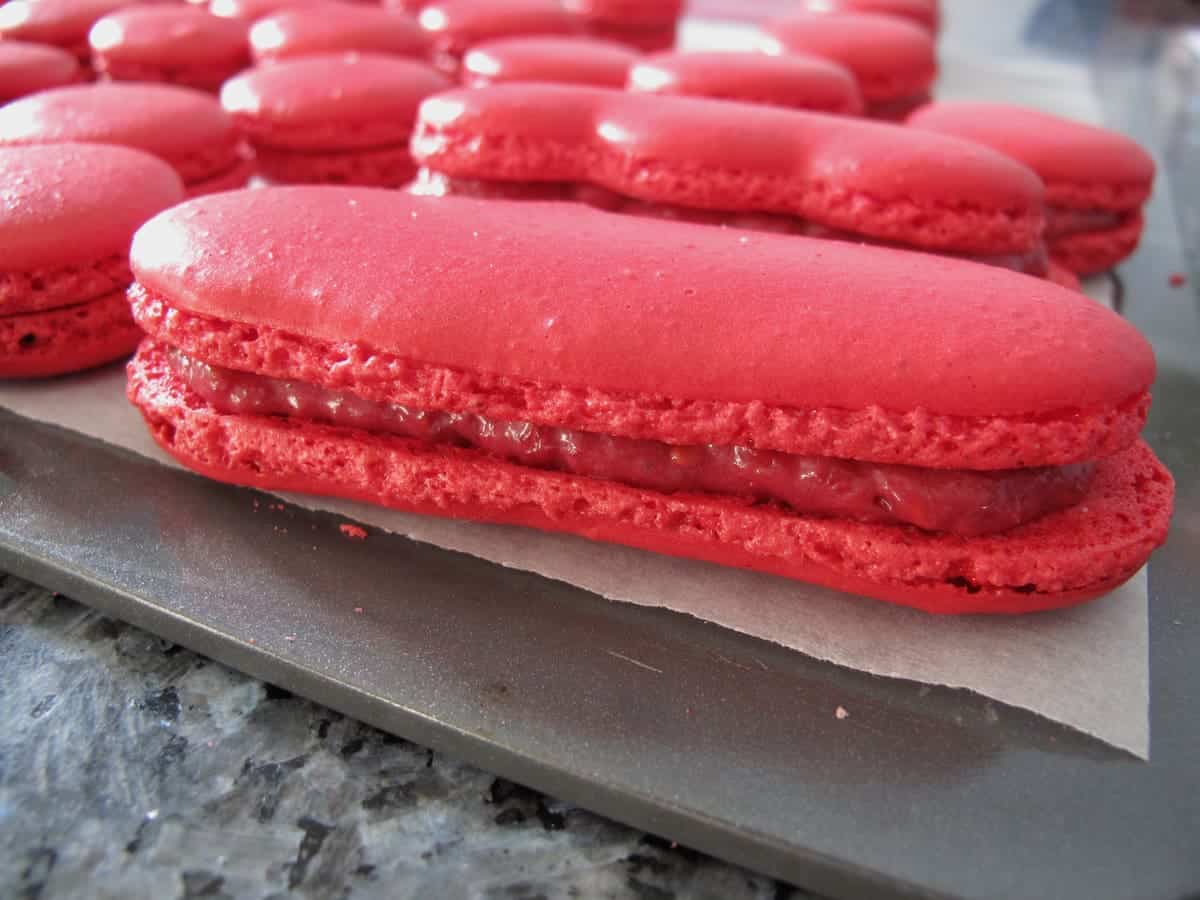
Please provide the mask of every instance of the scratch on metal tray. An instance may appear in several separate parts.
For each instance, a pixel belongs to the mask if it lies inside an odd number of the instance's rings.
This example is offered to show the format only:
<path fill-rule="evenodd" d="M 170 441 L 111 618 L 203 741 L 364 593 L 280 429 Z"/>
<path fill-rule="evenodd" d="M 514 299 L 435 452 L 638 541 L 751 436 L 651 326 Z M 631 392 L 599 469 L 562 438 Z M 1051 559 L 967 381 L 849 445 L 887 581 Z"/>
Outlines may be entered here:
<path fill-rule="evenodd" d="M 604 650 L 609 655 L 658 674 L 663 674 L 662 670 L 613 650 Z"/>

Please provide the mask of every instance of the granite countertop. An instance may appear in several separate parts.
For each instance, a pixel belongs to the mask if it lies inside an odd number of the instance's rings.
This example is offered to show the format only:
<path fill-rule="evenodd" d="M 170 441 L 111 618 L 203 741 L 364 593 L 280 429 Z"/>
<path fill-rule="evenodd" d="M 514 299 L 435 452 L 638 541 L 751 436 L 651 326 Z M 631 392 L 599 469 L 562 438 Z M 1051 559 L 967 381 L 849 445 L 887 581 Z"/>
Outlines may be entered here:
<path fill-rule="evenodd" d="M 512 898 L 516 900 L 583 898 L 799 900 L 811 894 L 639 833 L 323 708 L 12 576 L 0 574 L 0 814 L 0 896 L 34 900 L 59 897 L 138 898 Z"/>

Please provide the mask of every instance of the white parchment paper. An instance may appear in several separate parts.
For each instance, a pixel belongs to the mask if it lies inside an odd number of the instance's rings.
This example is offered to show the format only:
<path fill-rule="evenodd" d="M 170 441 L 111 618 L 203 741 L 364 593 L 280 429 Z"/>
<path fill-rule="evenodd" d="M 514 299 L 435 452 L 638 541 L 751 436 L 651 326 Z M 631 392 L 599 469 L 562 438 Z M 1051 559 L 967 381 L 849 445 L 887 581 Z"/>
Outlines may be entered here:
<path fill-rule="evenodd" d="M 613 600 L 671 609 L 826 660 L 880 675 L 964 688 L 1065 724 L 1145 759 L 1149 754 L 1147 593 L 1145 571 L 1110 596 L 1071 610 L 1012 618 L 941 618 L 782 579 L 562 536 L 410 515 L 343 501 L 285 495 L 285 499 L 306 507 L 328 510 L 414 539 L 565 581 Z M 137 413 L 125 402 L 123 369 L 111 368 L 96 373 L 35 384 L 0 384 L 0 405 L 30 418 L 60 425 L 172 465 L 150 439 Z M 1083 120 L 1095 120 L 1099 112 L 1084 72 L 1050 63 L 986 68 L 945 46 L 939 96 L 1017 101 Z M 747 36 L 736 31 L 685 28 L 684 41 L 692 46 L 736 45 Z M 1107 285 L 1101 280 L 1088 288 L 1101 301 Z"/>

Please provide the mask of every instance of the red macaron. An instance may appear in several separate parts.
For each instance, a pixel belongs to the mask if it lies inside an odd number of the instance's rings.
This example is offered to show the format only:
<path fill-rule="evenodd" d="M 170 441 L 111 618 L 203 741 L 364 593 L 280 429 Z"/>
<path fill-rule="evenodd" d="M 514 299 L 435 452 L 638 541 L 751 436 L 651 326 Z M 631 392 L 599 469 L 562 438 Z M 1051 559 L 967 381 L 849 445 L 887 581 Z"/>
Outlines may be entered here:
<path fill-rule="evenodd" d="M 161 82 L 214 91 L 226 80 L 249 65 L 249 49 L 245 23 L 213 16 L 201 9 L 184 5 L 159 4 L 130 7 L 102 17 L 91 28 L 88 39 L 92 50 L 93 68 L 100 74 L 117 81 Z"/>
<path fill-rule="evenodd" d="M 801 52 L 833 60 L 854 73 L 867 106 L 867 115 L 888 120 L 899 120 L 927 101 L 938 70 L 934 40 L 926 29 L 898 18 L 872 14 L 830 13 L 794 15 L 768 22 L 763 49 L 771 53 Z"/>
<path fill-rule="evenodd" d="M 45 91 L 0 108 L 0 146 L 43 143 L 80 142 L 124 145 L 151 153 L 171 164 L 182 177 L 189 196 L 243 186 L 252 174 L 253 164 L 233 123 L 210 94 L 174 85 L 123 82 L 74 86 Z"/>
<path fill-rule="evenodd" d="M 620 42 L 646 52 L 653 52 L 671 49 L 675 44 L 677 24 L 685 6 L 682 0 L 562 0 L 564 7 L 576 17 L 589 36 Z"/>
<path fill-rule="evenodd" d="M 69 51 L 83 64 L 89 64 L 91 51 L 87 39 L 90 28 L 101 17 L 125 6 L 129 6 L 135 0 L 10 0 L 0 6 L 0 39 L 11 39 L 53 45 Z"/>
<path fill-rule="evenodd" d="M 419 104 L 424 98 L 449 86 L 447 79 L 427 64 L 395 56 L 350 53 L 303 56 L 257 67 L 227 82 L 221 92 L 221 103 L 255 147 L 260 173 L 275 182 L 320 182 L 399 186 L 412 179 L 416 169 L 408 147 Z"/>
<path fill-rule="evenodd" d="M 900 18 L 918 25 L 934 33 L 940 29 L 941 21 L 940 5 L 938 0 L 800 0 L 796 11 L 820 13 L 866 13 L 886 15 Z"/>
<path fill-rule="evenodd" d="M 908 121 L 910 127 L 965 138 L 993 148 L 1029 166 L 1045 182 L 1047 209 L 1046 242 L 1053 260 L 1077 274 L 1086 275 L 1107 270 L 1135 252 L 1143 230 L 1142 207 L 1151 194 L 1156 168 L 1153 157 L 1134 141 L 1118 133 L 1022 107 L 988 103 L 958 102 L 933 104 L 916 111 Z"/>
<path fill-rule="evenodd" d="M 131 318 L 125 291 L 131 280 L 127 252 L 134 232 L 148 218 L 183 199 L 182 183 L 170 166 L 147 154 L 121 147 L 74 144 L 0 148 L 0 334 L 0 378 L 51 376 L 89 368 L 129 354 L 142 334 Z"/>
<path fill-rule="evenodd" d="M 557 36 L 526 36 L 491 40 L 476 45 L 463 57 L 461 77 L 463 84 L 475 87 L 498 83 L 534 81 L 583 84 L 601 87 L 624 88 L 631 68 L 642 57 L 624 44 L 583 37 Z"/>
<path fill-rule="evenodd" d="M 430 55 L 430 41 L 415 19 L 401 12 L 361 4 L 329 3 L 324 5 L 304 6 L 282 10 L 255 22 L 249 33 L 252 54 L 257 62 L 328 53 L 351 51 L 377 53 L 424 59 Z"/>
<path fill-rule="evenodd" d="M 54 46 L 7 39 L 0 41 L 0 105 L 38 91 L 68 85 L 79 81 L 83 75 L 80 65 L 74 54 Z"/>
<path fill-rule="evenodd" d="M 434 63 L 449 74 L 457 75 L 461 61 L 469 49 L 482 42 L 500 38 L 533 35 L 569 35 L 577 33 L 578 27 L 573 17 L 563 9 L 558 0 L 510 0 L 504 3 L 495 3 L 488 0 L 443 0 L 423 7 L 419 14 L 420 25 L 428 34 L 432 43 Z M 384 0 L 384 6 L 398 6 L 397 0 Z"/>

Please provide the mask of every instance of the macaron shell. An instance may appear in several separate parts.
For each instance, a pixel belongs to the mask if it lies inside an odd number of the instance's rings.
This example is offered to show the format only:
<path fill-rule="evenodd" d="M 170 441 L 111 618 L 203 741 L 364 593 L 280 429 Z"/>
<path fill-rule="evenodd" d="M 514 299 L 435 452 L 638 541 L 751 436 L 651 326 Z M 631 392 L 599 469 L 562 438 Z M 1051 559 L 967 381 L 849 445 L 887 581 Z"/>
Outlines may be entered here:
<path fill-rule="evenodd" d="M 273 60 L 344 51 L 374 52 L 424 59 L 430 51 L 429 38 L 413 18 L 401 13 L 373 7 L 343 3 L 332 3 L 322 6 L 310 6 L 283 10 L 256 22 L 250 31 L 250 42 L 256 60 Z"/>
<path fill-rule="evenodd" d="M 479 87 L 495 83 L 537 81 L 583 84 L 601 87 L 623 88 L 630 70 L 641 56 L 623 44 L 580 37 L 550 36 L 528 36 L 487 41 L 474 46 L 463 59 L 462 80 L 468 86 Z"/>
<path fill-rule="evenodd" d="M 563 6 L 573 14 L 589 20 L 627 26 L 652 26 L 675 22 L 683 13 L 684 3 L 680 0 L 563 0 Z"/>
<path fill-rule="evenodd" d="M 305 6 L 324 6 L 329 4 L 329 0 L 209 0 L 208 7 L 209 13 L 217 17 L 238 19 L 249 23 L 284 9 Z"/>
<path fill-rule="evenodd" d="M 941 613 L 1014 613 L 1066 606 L 1100 595 L 1131 576 L 1165 538 L 1173 501 L 1172 478 L 1142 442 L 1100 464 L 1087 501 L 1000 535 L 967 539 L 922 532 L 916 529 L 801 516 L 732 499 L 702 495 L 668 495 L 589 478 L 522 467 L 471 451 L 274 417 L 220 415 L 172 374 L 159 344 L 147 340 L 129 367 L 129 398 L 142 413 L 156 441 L 189 468 L 213 479 L 267 489 L 337 496 L 420 513 L 526 526 L 782 575 Z"/>
<path fill-rule="evenodd" d="M 863 101 L 853 74 L 840 64 L 818 57 L 795 54 L 779 56 L 747 52 L 673 52 L 653 55 L 640 60 L 629 73 L 628 89 L 632 91 L 712 97 L 841 114 L 857 115 L 863 111 Z"/>
<path fill-rule="evenodd" d="M 149 6 L 137 6 L 117 11 L 98 20 L 89 31 L 89 42 L 95 57 L 106 63 L 125 62 L 164 68 L 210 66 L 228 68 L 231 74 L 249 63 L 249 51 L 245 24 L 213 16 L 201 9 L 175 4 L 160 4 Z"/>
<path fill-rule="evenodd" d="M 720 443 L 940 467 L 1004 468 L 1093 458 L 1126 447 L 1141 428 L 1155 365 L 1150 347 L 1132 325 L 1085 297 L 1043 281 L 993 267 L 848 243 L 617 216 L 570 205 L 418 197 L 369 189 L 282 188 L 215 195 L 181 205 L 151 220 L 136 235 L 130 258 L 141 289 L 139 322 L 165 339 L 218 364 L 249 352 L 234 328 L 213 337 L 211 320 L 250 323 L 258 338 L 273 328 L 293 363 L 262 374 L 322 381 L 335 368 L 342 386 L 370 398 L 443 409 L 447 391 L 489 403 L 496 416 L 682 443 Z M 351 362 L 332 363 L 349 343 L 371 348 L 371 374 Z M 463 298 L 490 297 L 487 316 Z"/>
<path fill-rule="evenodd" d="M 0 148 L 0 272 L 20 272 L 90 265 L 116 255 L 125 256 L 134 231 L 151 216 L 183 199 L 183 188 L 177 174 L 162 161 L 144 153 L 121 147 L 73 143 L 15 148 Z"/>
<path fill-rule="evenodd" d="M 95 260 L 66 266 L 12 270 L 0 270 L 0 316 L 34 312 L 67 306 L 100 297 L 115 291 L 124 291 L 133 281 L 126 251 Z"/>
<path fill-rule="evenodd" d="M 77 142 L 123 145 L 148 152 L 172 164 L 187 182 L 230 166 L 237 154 L 238 136 L 232 122 L 212 96 L 193 89 L 163 84 L 125 83 L 103 83 L 66 87 L 38 93 L 0 108 L 0 146 Z"/>
<path fill-rule="evenodd" d="M 1046 182 L 1048 202 L 1072 208 L 1091 209 L 1129 209 L 1141 205 L 1149 196 L 1156 168 L 1153 158 L 1135 142 L 1121 134 L 1031 109 L 1003 104 L 959 102 L 932 104 L 916 111 L 907 121 L 910 127 L 961 137 L 984 144 L 1028 165 Z"/>
<path fill-rule="evenodd" d="M 123 290 L 74 306 L 10 316 L 0 315 L 0 378 L 26 378 L 50 376 L 85 370 L 126 356 L 135 349 L 143 334 L 131 317 Z"/>
<path fill-rule="evenodd" d="M 185 186 L 186 197 L 191 198 L 244 187 L 257 170 L 257 159 L 252 156 L 238 156 L 230 167 L 216 172 L 206 177 L 189 182 Z"/>
<path fill-rule="evenodd" d="M 264 147 L 259 148 L 257 159 L 258 170 L 264 179 L 274 184 L 315 184 L 356 185 L 393 188 L 408 184 L 417 172 L 406 142 L 398 145 L 377 148 L 355 149 L 323 153 L 310 151 L 295 152 Z"/>
<path fill-rule="evenodd" d="M 510 0 L 504 3 L 495 3 L 488 0 L 444 0 L 423 7 L 419 15 L 420 26 L 429 33 L 442 66 L 449 69 L 471 47 L 485 40 L 522 35 L 568 35 L 578 31 L 576 20 L 555 0 Z"/>
<path fill-rule="evenodd" d="M 50 45 L 5 39 L 0 41 L 0 105 L 38 91 L 71 84 L 79 80 L 82 74 L 78 60 L 72 53 Z"/>
<path fill-rule="evenodd" d="M 704 209 L 788 213 L 831 227 L 928 249 L 991 254 L 1027 251 L 1041 239 L 1043 184 L 1029 169 L 979 144 L 943 137 L 939 144 L 927 133 L 848 118 L 704 98 L 645 95 L 578 86 L 528 83 L 444 92 L 422 104 L 413 145 L 415 159 L 430 169 L 463 178 L 588 182 L 637 199 Z"/>
<path fill-rule="evenodd" d="M 800 14 L 775 20 L 766 24 L 768 39 L 763 48 L 771 52 L 802 52 L 833 60 L 846 67 L 855 74 L 867 103 L 900 99 L 927 91 L 937 75 L 936 48 L 928 31 L 907 21 L 884 15 L 827 13 L 823 14 Z"/>
<path fill-rule="evenodd" d="M 1144 226 L 1144 219 L 1139 213 L 1115 228 L 1089 232 L 1082 232 L 1048 240 L 1047 246 L 1053 260 L 1060 265 L 1081 276 L 1107 271 L 1134 253 L 1139 244 Z"/>
<path fill-rule="evenodd" d="M 583 21 L 582 33 L 590 38 L 619 43 L 644 53 L 654 53 L 673 49 L 676 45 L 677 25 L 674 21 L 661 25 L 634 26 L 597 21 Z"/>
<path fill-rule="evenodd" d="M 135 0 L 11 0 L 0 6 L 0 39 L 12 39 L 59 46 L 85 59 L 88 55 L 87 34 L 93 23 L 104 15 L 131 4 Z"/>
<path fill-rule="evenodd" d="M 449 81 L 429 65 L 395 56 L 350 53 L 300 57 L 257 67 L 229 81 L 221 90 L 222 106 L 254 141 L 274 148 L 322 150 L 375 147 L 408 139 L 422 99 L 449 86 Z"/>
<path fill-rule="evenodd" d="M 893 16 L 915 23 L 936 34 L 940 27 L 940 9 L 938 0 L 800 0 L 797 11 L 821 13 L 867 13 Z"/>

